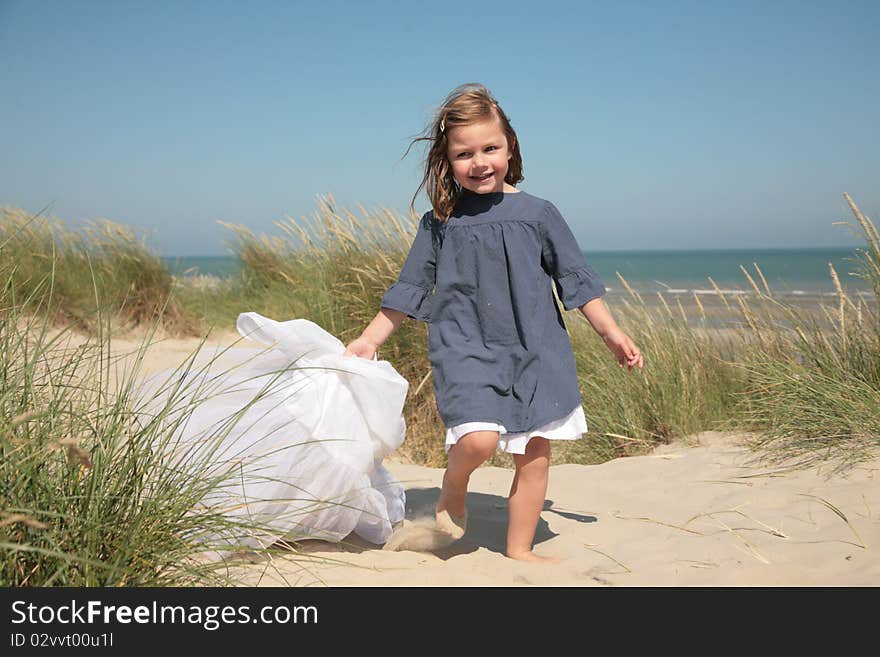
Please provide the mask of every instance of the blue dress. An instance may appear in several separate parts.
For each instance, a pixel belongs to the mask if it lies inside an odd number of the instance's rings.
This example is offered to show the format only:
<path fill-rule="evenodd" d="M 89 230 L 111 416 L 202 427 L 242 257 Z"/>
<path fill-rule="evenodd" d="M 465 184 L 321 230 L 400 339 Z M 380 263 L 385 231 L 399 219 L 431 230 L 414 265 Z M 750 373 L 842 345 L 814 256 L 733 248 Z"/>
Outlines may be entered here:
<path fill-rule="evenodd" d="M 522 191 L 478 194 L 465 190 L 447 222 L 438 221 L 431 210 L 422 216 L 413 244 L 398 278 L 384 293 L 380 306 L 404 312 L 410 317 L 429 324 L 429 350 L 437 408 L 447 428 L 467 422 L 490 422 L 502 425 L 511 433 L 526 432 L 568 415 L 582 403 L 571 343 L 552 290 L 553 283 L 565 310 L 572 310 L 605 293 L 604 283 L 588 263 L 563 217 L 552 203 Z"/>

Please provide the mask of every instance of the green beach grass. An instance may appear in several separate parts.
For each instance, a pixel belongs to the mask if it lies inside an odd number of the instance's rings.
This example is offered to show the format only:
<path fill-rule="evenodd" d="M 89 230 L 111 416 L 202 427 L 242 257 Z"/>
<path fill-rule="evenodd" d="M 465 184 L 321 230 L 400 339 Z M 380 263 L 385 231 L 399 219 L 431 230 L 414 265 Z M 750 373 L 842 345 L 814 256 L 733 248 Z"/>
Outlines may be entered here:
<path fill-rule="evenodd" d="M 136 387 L 144 351 L 156 334 L 206 336 L 214 329 L 231 330 L 240 311 L 253 311 L 277 319 L 308 318 L 347 344 L 375 317 L 383 291 L 396 279 L 408 251 L 418 218 L 383 210 L 340 210 L 328 196 L 309 220 L 278 222 L 279 235 L 257 235 L 245 227 L 227 225 L 241 272 L 209 283 L 174 277 L 129 229 L 107 222 L 71 232 L 58 221 L 8 208 L 0 211 L 0 361 L 2 413 L 0 477 L 0 583 L 7 585 L 153 585 L 226 583 L 227 574 L 197 557 L 205 548 L 199 536 L 233 534 L 243 529 L 222 513 L 198 504 L 229 475 L 206 460 L 186 473 L 172 468 L 151 448 L 169 438 L 168 422 L 135 423 Z M 623 372 L 577 310 L 566 314 L 590 429 L 588 439 L 554 447 L 553 463 L 598 463 L 617 457 L 645 453 L 656 446 L 706 430 L 748 431 L 757 457 L 802 467 L 823 461 L 838 471 L 852 466 L 880 447 L 880 321 L 875 300 L 880 291 L 880 238 L 873 223 L 846 197 L 865 239 L 859 269 L 874 291 L 874 298 L 848 296 L 830 268 L 839 293 L 832 303 L 809 308 L 782 303 L 764 281 L 759 267 L 742 268 L 754 294 L 729 300 L 719 289 L 715 299 L 695 298 L 687 308 L 662 296 L 646 300 L 634 291 L 608 302 L 613 315 L 645 354 L 646 368 L 639 372 Z M 411 384 L 404 412 L 409 431 L 397 457 L 426 466 L 444 467 L 443 428 L 433 396 L 425 323 L 405 321 L 379 351 Z M 134 366 L 121 376 L 111 376 L 113 335 L 136 325 L 149 329 Z M 713 329 L 704 319 L 719 309 L 738 322 L 733 328 Z M 167 407 L 164 419 L 185 418 L 187 410 Z M 510 456 L 497 454 L 491 464 L 511 466 Z"/>
<path fill-rule="evenodd" d="M 172 294 L 174 279 L 159 257 L 151 253 L 129 227 L 107 221 L 92 223 L 77 231 L 66 228 L 62 222 L 39 215 L 32 216 L 17 208 L 0 208 L 0 264 L 12 299 L 39 298 L 41 309 L 56 325 L 66 325 L 93 332 L 97 329 L 96 320 L 99 316 L 111 318 L 122 326 L 149 325 L 158 319 L 170 334 L 194 334 L 199 330 L 193 314 L 184 309 Z"/>
<path fill-rule="evenodd" d="M 247 538 L 278 534 L 261 514 L 230 514 L 225 507 L 245 471 L 254 481 L 260 478 L 258 462 L 252 468 L 220 450 L 242 413 L 234 413 L 208 434 L 182 442 L 179 434 L 197 407 L 217 391 L 197 377 L 195 385 L 182 375 L 199 372 L 210 363 L 195 364 L 196 350 L 174 370 L 154 379 L 151 390 L 162 390 L 158 398 L 144 395 L 144 356 L 162 322 L 154 323 L 135 350 L 124 354 L 113 348 L 113 320 L 99 310 L 88 319 L 89 333 L 81 333 L 82 321 L 59 320 L 65 300 L 52 296 L 66 287 L 55 285 L 54 272 L 36 282 L 28 279 L 27 295 L 21 291 L 13 258 L 0 261 L 0 423 L 0 586 L 219 586 L 240 584 L 237 574 L 216 556 L 244 551 L 265 561 L 270 570 L 274 551 L 295 552 L 287 543 L 256 548 Z M 241 412 L 261 398 L 260 390 Z"/>

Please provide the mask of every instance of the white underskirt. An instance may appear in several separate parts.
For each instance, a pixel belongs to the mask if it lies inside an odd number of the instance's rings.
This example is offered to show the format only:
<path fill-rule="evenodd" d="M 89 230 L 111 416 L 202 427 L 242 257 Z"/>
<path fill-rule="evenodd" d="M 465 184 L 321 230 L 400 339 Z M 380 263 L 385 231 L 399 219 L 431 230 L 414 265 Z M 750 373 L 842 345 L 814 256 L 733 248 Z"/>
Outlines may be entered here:
<path fill-rule="evenodd" d="M 503 425 L 490 422 L 469 422 L 446 428 L 445 448 L 447 452 L 462 437 L 470 432 L 491 430 L 499 432 L 499 440 L 496 449 L 515 454 L 525 454 L 527 442 L 533 437 L 538 436 L 553 440 L 573 440 L 580 439 L 583 433 L 588 431 L 583 405 L 579 405 L 564 417 L 527 432 L 517 433 L 508 433 Z"/>

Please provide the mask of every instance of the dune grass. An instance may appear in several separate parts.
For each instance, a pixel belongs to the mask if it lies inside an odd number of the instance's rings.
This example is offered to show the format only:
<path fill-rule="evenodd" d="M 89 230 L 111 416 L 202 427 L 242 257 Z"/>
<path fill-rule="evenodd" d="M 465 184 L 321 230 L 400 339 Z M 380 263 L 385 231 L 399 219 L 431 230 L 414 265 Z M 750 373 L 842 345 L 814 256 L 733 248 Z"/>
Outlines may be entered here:
<path fill-rule="evenodd" d="M 821 314 L 807 314 L 781 305 L 773 299 L 771 291 L 756 290 L 764 308 L 781 308 L 788 320 L 769 331 L 761 314 L 753 313 L 751 321 L 757 338 L 753 347 L 742 354 L 738 366 L 746 375 L 747 380 L 730 420 L 731 424 L 748 428 L 754 432 L 753 446 L 769 461 L 787 461 L 796 466 L 808 466 L 822 461 L 832 465 L 831 472 L 845 469 L 874 453 L 880 444 L 880 321 L 876 301 L 880 288 L 880 238 L 872 221 L 863 215 L 849 196 L 844 195 L 863 232 L 866 247 L 858 251 L 858 275 L 869 281 L 874 291 L 873 300 L 862 294 L 854 298 L 846 293 L 833 266 L 829 264 L 829 274 L 838 290 L 835 306 L 823 306 Z"/>
<path fill-rule="evenodd" d="M 96 331 L 95 318 L 99 316 L 108 318 L 121 327 L 158 323 L 170 334 L 194 335 L 200 330 L 194 314 L 185 309 L 173 295 L 173 277 L 159 257 L 151 253 L 129 227 L 107 221 L 94 222 L 78 230 L 67 229 L 60 221 L 40 215 L 31 215 L 16 208 L 0 208 L 0 266 L 6 275 L 4 282 L 9 288 L 13 298 L 41 297 L 41 310 L 56 324 L 72 325 L 86 331 Z"/>
<path fill-rule="evenodd" d="M 67 327 L 55 327 L 42 305 L 52 284 L 51 278 L 34 287 L 29 298 L 17 297 L 7 271 L 7 284 L 0 288 L 0 506 L 0 586 L 164 586 L 237 584 L 238 580 L 226 564 L 207 555 L 244 549 L 259 555 L 270 550 L 246 543 L 247 537 L 271 534 L 263 519 L 231 515 L 222 507 L 223 491 L 243 475 L 237 460 L 217 458 L 217 448 L 237 420 L 233 415 L 223 428 L 199 440 L 197 451 L 180 441 L 181 429 L 210 390 L 182 386 L 177 371 L 161 382 L 165 390 L 160 402 L 142 397 L 141 371 L 145 352 L 156 326 L 132 354 L 118 354 L 111 349 L 111 321 L 99 316 L 89 323 L 96 331 L 86 338 Z M 193 370 L 191 358 L 178 371 Z"/>
<path fill-rule="evenodd" d="M 727 416 L 745 379 L 729 361 L 744 347 L 743 337 L 731 332 L 705 330 L 692 326 L 683 310 L 676 313 L 664 299 L 660 306 L 650 305 L 632 290 L 629 298 L 607 303 L 622 330 L 629 334 L 647 359 L 645 369 L 630 372 L 620 368 L 600 338 L 579 311 L 570 311 L 566 319 L 575 356 L 589 429 L 589 440 L 560 445 L 558 458 L 567 462 L 594 463 L 617 457 L 644 453 L 657 445 L 686 437 L 697 432 L 719 428 Z M 621 276 L 621 283 L 631 290 Z"/>
<path fill-rule="evenodd" d="M 872 220 L 864 216 L 849 196 L 844 195 L 862 231 L 866 246 L 857 250 L 857 275 L 869 282 L 875 294 L 848 294 L 830 262 L 829 273 L 838 295 L 831 304 L 818 303 L 815 308 L 783 302 L 772 293 L 757 263 L 741 270 L 753 291 L 728 300 L 710 278 L 720 300 L 738 320 L 732 328 L 706 331 L 704 306 L 696 296 L 697 317 L 689 316 L 679 302 L 670 304 L 662 297 L 651 307 L 620 278 L 630 297 L 614 311 L 620 323 L 642 349 L 648 364 L 642 376 L 626 376 L 608 361 L 600 341 L 579 316 L 572 317 L 572 339 L 594 439 L 568 447 L 563 458 L 587 463 L 593 456 L 605 458 L 643 452 L 656 444 L 704 430 L 746 431 L 758 460 L 802 467 L 823 463 L 831 473 L 843 470 L 877 453 L 880 442 L 880 318 L 877 311 L 877 294 L 880 290 L 880 240 Z"/>

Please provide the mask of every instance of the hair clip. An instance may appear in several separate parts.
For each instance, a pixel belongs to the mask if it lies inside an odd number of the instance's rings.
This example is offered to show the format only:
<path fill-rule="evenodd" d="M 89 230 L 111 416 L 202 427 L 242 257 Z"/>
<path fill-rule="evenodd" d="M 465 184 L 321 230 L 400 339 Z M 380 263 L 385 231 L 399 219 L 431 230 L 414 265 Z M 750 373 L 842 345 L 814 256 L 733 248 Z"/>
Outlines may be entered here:
<path fill-rule="evenodd" d="M 440 132 L 443 133 L 445 129 L 445 118 L 443 119 L 441 119 L 440 126 Z"/>

